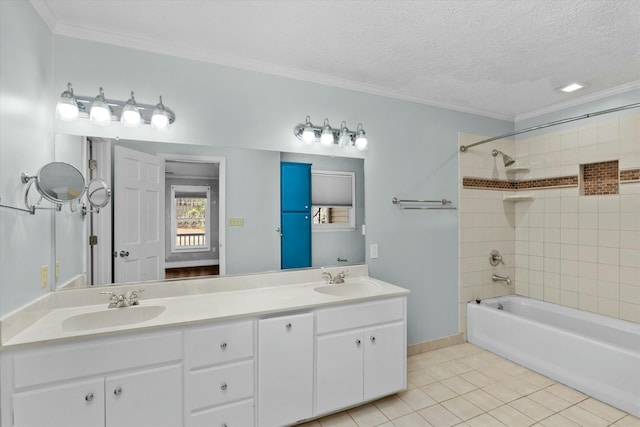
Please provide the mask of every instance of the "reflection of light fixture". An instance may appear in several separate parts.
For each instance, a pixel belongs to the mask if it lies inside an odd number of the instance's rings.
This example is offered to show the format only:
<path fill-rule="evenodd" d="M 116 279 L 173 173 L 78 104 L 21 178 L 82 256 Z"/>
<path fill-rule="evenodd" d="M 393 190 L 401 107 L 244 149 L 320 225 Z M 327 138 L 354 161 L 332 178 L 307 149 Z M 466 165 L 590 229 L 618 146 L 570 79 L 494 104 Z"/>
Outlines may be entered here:
<path fill-rule="evenodd" d="M 73 89 L 71 83 L 68 83 L 67 88 L 61 95 L 60 99 L 57 104 L 56 108 L 57 116 L 61 119 L 67 121 L 71 121 L 77 119 L 79 115 L 79 109 L 78 104 L 74 96 Z"/>
<path fill-rule="evenodd" d="M 497 157 L 498 154 L 501 154 L 503 157 L 503 162 L 505 167 L 513 165 L 516 162 L 513 158 L 498 150 L 494 149 L 493 151 L 492 149 L 492 156 Z"/>
<path fill-rule="evenodd" d="M 294 135 L 305 144 L 311 144 L 317 141 L 319 135 L 319 142 L 326 147 L 338 146 L 340 148 L 347 148 L 354 147 L 360 150 L 366 150 L 368 143 L 365 132 L 361 123 L 357 127 L 357 131 L 353 132 L 348 129 L 345 121 L 341 122 L 340 129 L 331 128 L 329 124 L 329 120 L 325 119 L 323 127 L 314 126 L 311 122 L 309 116 L 306 116 L 305 123 L 294 126 Z"/>
<path fill-rule="evenodd" d="M 134 97 L 134 93 L 132 90 L 131 94 L 131 98 L 127 101 L 122 110 L 121 118 L 121 122 L 127 127 L 136 127 L 140 126 L 141 122 L 141 117 L 139 109 Z"/>
<path fill-rule="evenodd" d="M 111 109 L 107 103 L 104 96 L 104 92 L 102 87 L 100 87 L 99 93 L 95 98 L 91 105 L 90 112 L 90 118 L 94 123 L 105 126 L 110 124 L 111 118 Z"/>
<path fill-rule="evenodd" d="M 109 125 L 112 121 L 120 121 L 125 127 L 137 127 L 143 124 L 151 124 L 154 128 L 162 130 L 167 129 L 169 124 L 175 122 L 175 114 L 163 104 L 161 96 L 159 103 L 154 105 L 144 104 L 139 104 L 135 99 L 133 90 L 128 101 L 105 99 L 102 86 L 97 97 L 78 96 L 74 94 L 71 83 L 67 83 L 67 90 L 63 92 L 56 106 L 56 116 L 62 120 L 71 121 L 80 118 L 89 118 L 95 123 L 101 125 Z"/>
<path fill-rule="evenodd" d="M 334 143 L 335 138 L 334 137 L 332 130 L 329 124 L 329 120 L 325 119 L 323 128 L 320 141 L 321 145 L 322 145 L 326 147 L 331 147 Z"/>

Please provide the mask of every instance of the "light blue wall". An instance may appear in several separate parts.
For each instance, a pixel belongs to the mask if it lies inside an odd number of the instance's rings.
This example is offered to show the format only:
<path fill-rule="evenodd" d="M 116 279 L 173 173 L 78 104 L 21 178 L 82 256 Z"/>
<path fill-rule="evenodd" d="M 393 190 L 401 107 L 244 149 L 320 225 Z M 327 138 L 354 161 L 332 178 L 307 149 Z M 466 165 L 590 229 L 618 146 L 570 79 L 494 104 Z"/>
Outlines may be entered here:
<path fill-rule="evenodd" d="M 0 196 L 2 204 L 24 207 L 24 187 L 19 178 L 23 171 L 35 174 L 40 167 L 54 159 L 52 125 L 51 93 L 52 65 L 52 35 L 42 20 L 29 3 L 25 1 L 2 0 L 0 4 Z M 52 212 L 41 210 L 32 215 L 0 207 L 0 316 L 48 292 L 40 287 L 40 268 L 44 265 L 51 266 L 53 253 Z M 49 283 L 53 283 L 54 269 L 49 267 Z"/>
<path fill-rule="evenodd" d="M 268 75 L 54 35 L 53 86 L 47 88 L 46 97 L 58 96 L 70 80 L 78 94 L 93 95 L 103 85 L 107 98 L 127 99 L 130 90 L 135 90 L 138 102 L 155 103 L 159 94 L 176 113 L 178 119 L 168 132 L 159 133 L 147 128 L 125 129 L 117 124 L 100 129 L 85 121 L 70 123 L 55 120 L 52 131 L 59 133 L 169 142 L 318 154 L 325 152 L 319 147 L 303 148 L 291 132 L 309 114 L 315 123 L 321 123 L 326 116 L 336 126 L 344 119 L 351 128 L 362 121 L 369 138 L 370 150 L 361 156 L 365 158 L 366 242 L 379 244 L 379 258 L 368 261 L 372 276 L 409 288 L 409 343 L 416 343 L 457 333 L 458 253 L 458 211 L 402 211 L 391 204 L 391 197 L 451 199 L 457 205 L 458 197 L 457 172 L 458 132 L 492 135 L 512 131 L 512 123 L 433 107 Z M 17 272 L 6 274 L 3 269 L 2 275 L 11 277 L 13 285 L 0 288 L 0 295 L 12 293 L 12 300 L 2 306 L 5 312 L 31 300 L 40 293 L 23 290 L 38 287 L 37 278 Z M 44 34 L 42 44 L 30 45 L 23 42 L 22 47 L 39 60 L 48 34 L 28 5 L 12 5 L 28 17 L 9 18 L 31 33 L 39 27 Z M 40 78 L 11 68 L 14 74 L 26 91 L 33 92 Z M 2 40 L 18 38 L 22 31 L 9 23 L 3 12 Z M 28 96 L 27 101 L 36 103 L 43 112 L 53 111 L 55 102 Z M 23 241 L 29 242 L 23 252 L 30 252 L 37 243 L 10 235 L 10 242 L 2 250 Z M 4 68 L 13 58 L 13 54 L 3 48 L 0 60 Z M 3 184 L 17 174 L 5 175 L 4 168 L 0 173 Z M 229 205 L 228 216 L 244 216 Z M 258 166 L 256 159 L 246 158 L 243 163 Z M 26 161 L 20 160 L 15 167 L 22 170 Z M 2 146 L 15 146 L 3 137 Z M 256 246 L 256 254 L 263 253 L 263 248 Z M 257 199 L 251 209 L 260 209 Z M 28 123 L 32 133 L 39 129 Z M 52 134 L 44 132 L 49 142 Z"/>

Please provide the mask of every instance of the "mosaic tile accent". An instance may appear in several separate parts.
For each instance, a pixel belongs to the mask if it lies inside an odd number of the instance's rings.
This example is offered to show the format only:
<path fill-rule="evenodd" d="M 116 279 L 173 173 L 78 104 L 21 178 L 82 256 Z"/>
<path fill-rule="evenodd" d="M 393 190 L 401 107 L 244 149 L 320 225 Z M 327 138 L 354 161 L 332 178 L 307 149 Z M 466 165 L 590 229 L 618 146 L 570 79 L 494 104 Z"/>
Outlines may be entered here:
<path fill-rule="evenodd" d="M 640 169 L 629 169 L 627 170 L 621 170 L 620 173 L 620 182 L 621 184 L 626 183 L 636 182 L 640 182 Z"/>
<path fill-rule="evenodd" d="M 463 177 L 463 188 L 470 188 L 492 190 L 508 190 L 513 191 L 515 190 L 530 189 L 557 188 L 562 187 L 577 187 L 579 182 L 578 176 L 565 176 L 567 177 L 562 177 L 539 179 L 534 180 L 516 181 L 497 180 L 466 177 Z"/>
<path fill-rule="evenodd" d="M 604 195 L 619 194 L 619 179 L 618 160 L 613 161 L 601 162 L 581 165 L 582 173 L 582 194 L 586 196 L 595 195 Z"/>

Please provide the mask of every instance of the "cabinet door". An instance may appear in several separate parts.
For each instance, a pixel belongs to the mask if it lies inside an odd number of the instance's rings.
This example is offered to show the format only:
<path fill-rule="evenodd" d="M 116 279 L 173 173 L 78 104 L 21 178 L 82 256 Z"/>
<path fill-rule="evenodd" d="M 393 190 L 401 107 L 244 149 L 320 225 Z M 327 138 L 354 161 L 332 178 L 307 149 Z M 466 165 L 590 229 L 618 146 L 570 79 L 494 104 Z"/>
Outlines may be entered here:
<path fill-rule="evenodd" d="M 14 427 L 37 427 L 48 426 L 83 427 L 104 426 L 104 378 L 76 382 L 19 393 L 13 394 Z"/>
<path fill-rule="evenodd" d="M 182 364 L 178 364 L 126 374 L 107 377 L 105 384 L 106 402 L 106 427 L 174 427 L 183 425 L 184 421 L 183 406 L 183 386 L 182 382 L 183 372 Z"/>
<path fill-rule="evenodd" d="M 258 419 L 260 427 L 273 427 L 291 424 L 313 416 L 313 372 L 314 350 L 314 313 L 303 314 L 259 320 L 258 377 Z"/>
<path fill-rule="evenodd" d="M 356 404 L 363 400 L 363 331 L 351 331 L 323 336 L 317 339 L 317 372 L 316 376 L 317 392 L 317 413 L 321 414 Z"/>
<path fill-rule="evenodd" d="M 236 403 L 191 414 L 190 423 L 190 427 L 217 427 L 221 426 L 232 427 L 252 427 L 255 425 L 254 420 L 254 400 L 249 400 L 242 402 Z"/>
<path fill-rule="evenodd" d="M 311 221 L 309 213 L 283 212 L 281 228 L 282 232 L 281 245 L 281 269 L 311 267 Z"/>
<path fill-rule="evenodd" d="M 396 392 L 406 387 L 406 368 L 405 323 L 395 323 L 374 328 L 366 329 L 364 336 L 364 400 L 369 400 Z"/>
<path fill-rule="evenodd" d="M 302 163 L 281 162 L 281 211 L 309 211 L 311 207 L 311 164 Z"/>

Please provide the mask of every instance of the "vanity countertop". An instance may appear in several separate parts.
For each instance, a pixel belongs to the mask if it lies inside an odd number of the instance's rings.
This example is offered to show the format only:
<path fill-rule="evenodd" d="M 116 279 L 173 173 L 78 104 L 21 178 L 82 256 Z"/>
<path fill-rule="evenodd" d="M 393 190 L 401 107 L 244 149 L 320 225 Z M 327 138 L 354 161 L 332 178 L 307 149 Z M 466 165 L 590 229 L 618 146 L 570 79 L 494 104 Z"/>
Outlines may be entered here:
<path fill-rule="evenodd" d="M 312 269 L 241 276 L 122 285 L 78 290 L 58 291 L 0 320 L 2 335 L 0 350 L 31 344 L 92 337 L 119 332 L 138 331 L 146 329 L 268 315 L 277 313 L 408 294 L 409 290 L 369 277 L 366 265 L 350 266 L 344 284 L 328 284 L 321 280 L 323 270 L 337 275 L 343 268 Z M 145 289 L 140 296 L 140 306 L 107 309 L 108 297 L 99 293 L 106 291 L 121 293 L 137 289 Z M 141 320 L 148 314 L 149 320 Z"/>

